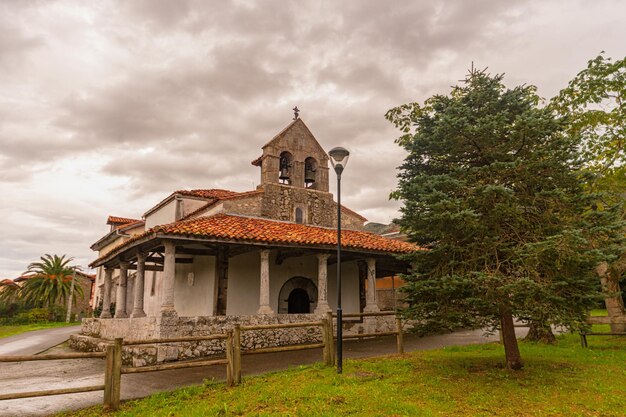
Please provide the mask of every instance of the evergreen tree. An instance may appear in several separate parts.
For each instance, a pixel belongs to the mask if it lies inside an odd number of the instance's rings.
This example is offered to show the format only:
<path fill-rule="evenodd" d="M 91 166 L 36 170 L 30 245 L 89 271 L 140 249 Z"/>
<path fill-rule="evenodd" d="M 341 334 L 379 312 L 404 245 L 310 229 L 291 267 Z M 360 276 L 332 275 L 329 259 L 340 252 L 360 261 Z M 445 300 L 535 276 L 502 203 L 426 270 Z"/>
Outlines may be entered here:
<path fill-rule="evenodd" d="M 427 249 L 408 256 L 414 268 L 406 278 L 407 315 L 417 320 L 417 330 L 438 330 L 465 327 L 501 329 L 508 369 L 520 369 L 522 365 L 514 329 L 513 317 L 527 318 L 551 325 L 562 325 L 575 329 L 583 326 L 587 311 L 597 300 L 599 295 L 592 272 L 593 266 L 607 255 L 591 245 L 588 236 L 595 233 L 597 242 L 614 237 L 614 230 L 605 228 L 594 210 L 586 210 L 590 203 L 580 181 L 576 142 L 563 133 L 563 125 L 550 108 L 539 108 L 541 100 L 533 86 L 519 86 L 508 90 L 502 83 L 503 75 L 492 76 L 483 71 L 471 70 L 465 79 L 447 95 L 434 95 L 422 105 L 411 103 L 390 110 L 385 117 L 404 133 L 396 141 L 409 153 L 399 171 L 399 186 L 392 196 L 403 201 L 400 224 L 411 240 Z"/>
<path fill-rule="evenodd" d="M 586 187 L 597 196 L 594 206 L 611 215 L 615 212 L 619 213 L 623 222 L 626 218 L 626 58 L 615 61 L 601 54 L 589 61 L 587 67 L 576 75 L 564 89 L 551 101 L 551 105 L 566 121 L 567 134 L 578 139 L 579 148 L 584 160 L 584 168 L 588 173 Z M 622 250 L 620 255 L 609 262 L 601 262 L 596 269 L 606 295 L 605 303 L 610 317 L 625 316 L 624 299 L 620 294 L 620 279 L 626 286 L 626 250 Z M 612 330 L 616 332 L 626 332 L 626 324 L 611 324 Z"/>

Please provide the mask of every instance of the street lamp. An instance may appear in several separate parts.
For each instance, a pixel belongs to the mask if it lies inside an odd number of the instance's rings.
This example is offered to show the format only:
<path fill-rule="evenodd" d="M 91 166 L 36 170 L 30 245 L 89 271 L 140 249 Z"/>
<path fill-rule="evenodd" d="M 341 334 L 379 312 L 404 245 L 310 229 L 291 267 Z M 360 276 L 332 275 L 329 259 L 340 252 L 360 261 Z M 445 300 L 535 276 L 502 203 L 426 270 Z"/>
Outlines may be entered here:
<path fill-rule="evenodd" d="M 341 175 L 347 163 L 350 154 L 348 150 L 342 147 L 335 147 L 329 151 L 330 159 L 337 176 L 337 372 L 342 374 L 342 316 L 341 293 Z"/>

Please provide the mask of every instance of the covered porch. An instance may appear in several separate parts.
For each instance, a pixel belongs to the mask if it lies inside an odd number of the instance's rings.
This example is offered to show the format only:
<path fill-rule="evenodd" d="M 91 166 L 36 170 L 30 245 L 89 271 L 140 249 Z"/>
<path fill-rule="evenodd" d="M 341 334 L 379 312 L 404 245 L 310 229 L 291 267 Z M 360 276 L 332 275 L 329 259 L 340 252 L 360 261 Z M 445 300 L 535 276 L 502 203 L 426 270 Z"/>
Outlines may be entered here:
<path fill-rule="evenodd" d="M 181 239 L 155 238 L 135 245 L 100 261 L 105 271 L 101 319 L 122 318 L 198 316 L 301 314 L 323 314 L 336 308 L 336 257 L 332 248 L 309 248 L 229 242 L 217 242 L 205 239 Z M 342 296 L 345 312 L 378 312 L 375 279 L 405 272 L 406 266 L 388 254 L 364 251 L 344 250 L 342 258 Z M 120 277 L 113 283 L 114 272 Z M 117 287 L 112 298 L 113 284 Z M 111 315 L 111 304 L 116 307 Z"/>

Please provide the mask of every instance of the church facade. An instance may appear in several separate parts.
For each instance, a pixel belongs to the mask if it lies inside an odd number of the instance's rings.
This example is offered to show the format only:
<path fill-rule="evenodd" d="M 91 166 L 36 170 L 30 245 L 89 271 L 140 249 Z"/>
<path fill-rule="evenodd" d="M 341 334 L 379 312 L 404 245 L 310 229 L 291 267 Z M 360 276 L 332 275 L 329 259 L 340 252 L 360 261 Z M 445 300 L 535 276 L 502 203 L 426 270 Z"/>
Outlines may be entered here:
<path fill-rule="evenodd" d="M 261 181 L 256 190 L 242 192 L 214 189 L 176 191 L 147 211 L 140 220 L 109 217 L 110 232 L 92 246 L 99 256 L 90 266 L 98 268 L 94 306 L 100 317 L 84 320 L 81 336 L 73 337 L 73 345 L 78 348 L 97 345 L 99 339 L 118 337 L 147 338 L 194 335 L 218 330 L 233 324 L 253 322 L 274 323 L 308 320 L 336 309 L 336 250 L 337 204 L 329 190 L 329 158 L 302 120 L 297 118 L 263 147 L 263 154 L 251 163 L 260 169 Z M 342 303 L 344 312 L 379 311 L 376 296 L 376 278 L 394 275 L 406 271 L 407 266 L 396 259 L 395 255 L 417 250 L 414 245 L 364 231 L 365 217 L 342 206 Z M 150 362 L 168 359 L 162 356 Z M 290 336 L 282 339 L 287 344 Z"/>

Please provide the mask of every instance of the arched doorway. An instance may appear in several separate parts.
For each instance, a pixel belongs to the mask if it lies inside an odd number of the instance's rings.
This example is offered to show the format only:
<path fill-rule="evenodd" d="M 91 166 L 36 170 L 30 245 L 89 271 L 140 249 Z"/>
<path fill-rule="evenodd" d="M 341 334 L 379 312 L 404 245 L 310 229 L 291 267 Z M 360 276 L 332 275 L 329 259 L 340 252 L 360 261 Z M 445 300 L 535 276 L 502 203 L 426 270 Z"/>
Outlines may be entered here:
<path fill-rule="evenodd" d="M 308 294 L 305 290 L 300 288 L 295 288 L 297 289 L 292 290 L 288 298 L 288 314 L 306 314 L 310 313 L 310 300 Z"/>
<path fill-rule="evenodd" d="M 307 314 L 313 312 L 317 305 L 317 287 L 312 280 L 301 276 L 297 276 L 286 281 L 279 292 L 278 309 L 278 314 Z"/>

